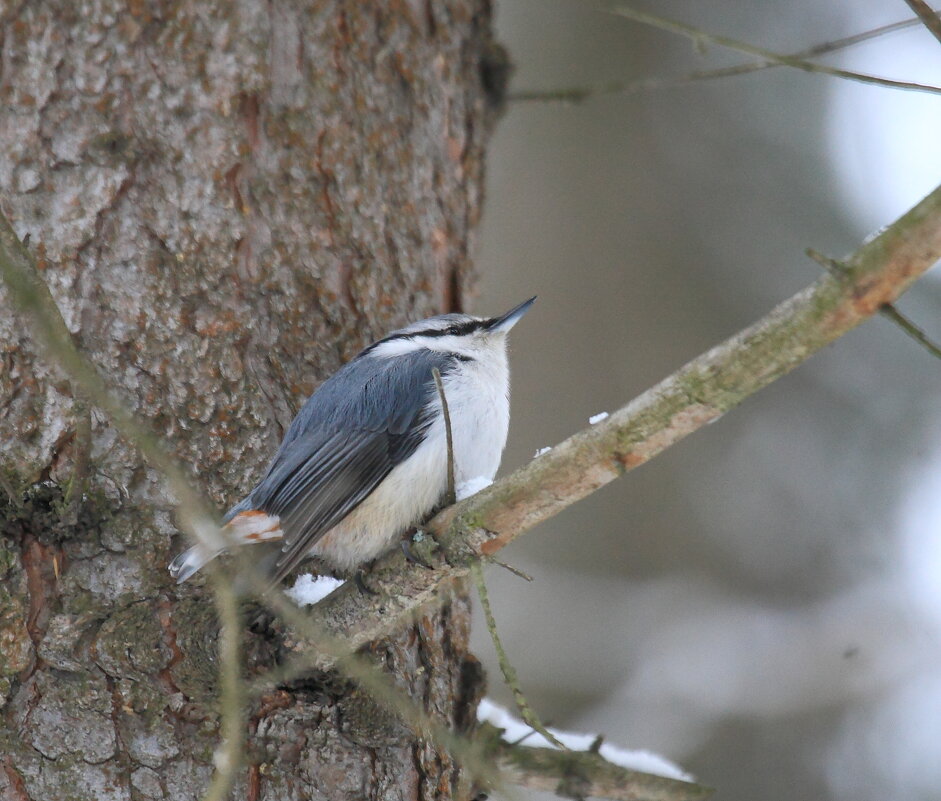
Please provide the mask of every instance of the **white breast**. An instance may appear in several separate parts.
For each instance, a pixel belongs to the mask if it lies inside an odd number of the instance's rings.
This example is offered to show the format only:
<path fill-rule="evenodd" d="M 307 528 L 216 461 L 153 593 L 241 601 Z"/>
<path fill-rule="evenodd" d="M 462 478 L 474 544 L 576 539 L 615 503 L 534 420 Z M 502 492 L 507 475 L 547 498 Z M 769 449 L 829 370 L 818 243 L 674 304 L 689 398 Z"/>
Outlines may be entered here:
<path fill-rule="evenodd" d="M 485 361 L 477 360 L 459 363 L 458 367 L 442 379 L 451 418 L 456 485 L 480 477 L 492 479 L 498 469 L 507 438 L 509 421 L 508 370 L 505 350 L 489 356 Z M 445 435 L 443 418 L 436 422 L 433 433 L 443 439 Z"/>
<path fill-rule="evenodd" d="M 441 499 L 447 487 L 447 451 L 445 426 L 439 399 L 436 395 L 431 404 L 435 412 L 433 422 L 424 441 L 406 461 L 396 467 L 362 504 L 322 538 L 310 551 L 336 567 L 348 569 L 376 557 L 390 547 L 391 543 L 407 529 L 423 520 Z M 507 437 L 509 421 L 508 370 L 505 350 L 501 343 L 499 350 L 481 359 L 462 361 L 442 378 L 451 418 L 456 486 L 478 477 L 492 479 L 498 469 Z"/>

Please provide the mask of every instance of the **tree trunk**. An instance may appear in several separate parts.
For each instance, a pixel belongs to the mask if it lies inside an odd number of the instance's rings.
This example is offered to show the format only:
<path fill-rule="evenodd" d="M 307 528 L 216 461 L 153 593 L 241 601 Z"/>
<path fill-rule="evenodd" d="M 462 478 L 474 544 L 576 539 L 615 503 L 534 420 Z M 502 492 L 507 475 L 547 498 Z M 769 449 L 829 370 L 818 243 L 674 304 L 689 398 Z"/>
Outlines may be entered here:
<path fill-rule="evenodd" d="M 21 236 L 28 234 L 46 280 L 80 346 L 130 407 L 162 435 L 202 492 L 221 509 L 251 489 L 305 395 L 370 339 L 410 319 L 460 307 L 474 277 L 469 255 L 480 213 L 483 148 L 499 102 L 501 66 L 491 35 L 489 0 L 403 0 L 389 3 L 190 0 L 184 2 L 4 0 L 0 15 L 0 199 Z M 160 478 L 95 409 L 89 417 L 67 382 L 38 357 L 24 321 L 0 290 L 0 800 L 196 799 L 207 784 L 218 739 L 215 614 L 209 589 L 198 582 L 176 588 L 165 571 L 169 558 L 185 545 L 173 522 L 173 502 Z M 372 699 L 340 681 L 296 684 L 270 693 L 250 711 L 248 761 L 232 797 L 250 799 L 448 799 L 468 796 L 452 758 L 379 711 Z M 471 725 L 479 679 L 467 647 L 468 604 L 458 592 L 398 637 L 372 647 L 401 686 L 438 718 L 460 728 Z M 278 656 L 278 641 L 248 633 L 248 673 L 258 674 Z"/>

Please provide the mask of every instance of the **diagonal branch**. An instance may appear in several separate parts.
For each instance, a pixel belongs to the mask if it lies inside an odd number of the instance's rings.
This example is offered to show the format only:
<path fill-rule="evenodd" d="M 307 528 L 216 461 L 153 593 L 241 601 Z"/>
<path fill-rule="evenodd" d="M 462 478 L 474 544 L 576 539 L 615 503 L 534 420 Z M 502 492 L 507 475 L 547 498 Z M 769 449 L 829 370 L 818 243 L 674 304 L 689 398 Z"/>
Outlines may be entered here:
<path fill-rule="evenodd" d="M 800 57 L 782 54 L 729 37 L 709 33 L 676 20 L 656 15 L 628 6 L 621 5 L 610 9 L 611 13 L 649 26 L 685 37 L 691 40 L 697 45 L 714 45 L 747 55 L 758 57 L 770 63 L 786 66 L 808 72 L 822 74 L 868 84 L 936 94 L 941 94 L 941 87 L 909 81 L 902 81 L 850 71 L 806 60 Z"/>
<path fill-rule="evenodd" d="M 931 8 L 925 0 L 905 0 L 910 8 L 916 13 L 930 33 L 941 43 L 941 18 L 937 12 Z"/>
<path fill-rule="evenodd" d="M 49 357 L 76 385 L 83 399 L 79 406 L 84 407 L 84 397 L 111 415 L 117 429 L 140 449 L 144 455 L 164 476 L 177 498 L 180 526 L 192 537 L 213 547 L 222 537 L 204 500 L 190 485 L 190 481 L 159 439 L 138 420 L 107 388 L 90 363 L 78 350 L 71 334 L 27 246 L 28 240 L 21 241 L 5 215 L 0 210 L 0 274 L 10 291 L 16 307 L 29 316 L 38 339 Z M 213 582 L 214 597 L 221 623 L 220 661 L 221 759 L 203 801 L 221 801 L 228 796 L 242 759 L 245 736 L 244 715 L 244 690 L 240 675 L 241 644 L 239 611 L 235 593 L 229 582 Z M 77 464 L 74 478 L 83 481 Z M 83 428 L 90 425 L 90 419 L 78 424 Z M 76 487 L 77 499 L 81 501 L 81 490 Z M 79 446 L 87 449 L 88 442 Z"/>
<path fill-rule="evenodd" d="M 517 673 L 509 659 L 498 632 L 483 574 L 481 561 L 471 563 L 471 572 L 478 591 L 480 603 L 506 685 L 511 691 L 518 710 L 523 720 L 534 731 L 541 735 L 554 746 L 566 750 L 565 746 L 543 723 L 531 706 L 522 690 Z"/>
<path fill-rule="evenodd" d="M 78 350 L 70 332 L 48 288 L 40 276 L 34 258 L 24 243 L 20 241 L 8 219 L 0 209 L 0 275 L 10 291 L 14 306 L 29 317 L 33 331 L 51 361 L 59 366 L 80 389 L 91 403 L 106 412 L 113 420 L 118 431 L 136 446 L 150 463 L 163 474 L 178 502 L 180 526 L 198 540 L 213 548 L 220 543 L 221 534 L 214 522 L 214 514 L 199 494 L 192 487 L 192 480 L 180 467 L 159 438 L 110 392 L 93 367 Z"/>
<path fill-rule="evenodd" d="M 626 81 L 613 81 L 602 84 L 543 91 L 524 90 L 509 92 L 508 102 L 559 102 L 578 103 L 591 98 L 609 95 L 627 95 L 641 92 L 686 86 L 695 83 L 743 75 L 785 65 L 780 62 L 763 59 L 721 68 L 694 71 L 685 75 L 657 78 L 643 78 Z M 882 26 L 836 40 L 824 42 L 794 53 L 787 54 L 787 58 L 806 60 L 842 50 L 876 38 L 921 24 L 917 17 Z"/>
<path fill-rule="evenodd" d="M 533 790 L 553 793 L 563 798 L 604 798 L 619 801 L 699 801 L 711 795 L 713 791 L 709 788 L 692 783 L 627 769 L 604 759 L 601 755 L 588 751 L 562 751 L 546 748 L 534 748 L 501 744 L 497 752 L 497 763 L 506 782 Z"/>
<path fill-rule="evenodd" d="M 526 531 L 646 461 L 722 415 L 897 299 L 914 281 L 941 258 L 941 186 L 911 210 L 847 258 L 845 276 L 823 275 L 811 286 L 779 305 L 760 321 L 692 361 L 604 421 L 578 433 L 476 495 L 442 511 L 426 527 L 439 541 L 448 561 L 435 571 L 407 565 L 399 554 L 383 559 L 371 576 L 371 585 L 380 595 L 368 598 L 343 587 L 313 609 L 325 628 L 355 648 L 389 633 L 400 619 L 434 598 L 438 584 L 446 578 L 466 574 L 473 559 L 492 554 Z"/>

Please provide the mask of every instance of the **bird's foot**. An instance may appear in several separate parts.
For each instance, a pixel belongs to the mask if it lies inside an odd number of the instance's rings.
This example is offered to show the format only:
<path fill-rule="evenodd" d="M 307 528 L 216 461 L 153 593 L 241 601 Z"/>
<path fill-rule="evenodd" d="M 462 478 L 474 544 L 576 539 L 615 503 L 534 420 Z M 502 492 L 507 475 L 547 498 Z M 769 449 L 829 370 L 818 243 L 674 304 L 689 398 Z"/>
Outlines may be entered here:
<path fill-rule="evenodd" d="M 353 580 L 357 588 L 362 594 L 370 596 L 377 596 L 381 593 L 379 593 L 368 586 L 365 581 L 365 573 L 361 570 L 357 570 L 353 576 Z"/>
<path fill-rule="evenodd" d="M 434 569 L 432 565 L 418 553 L 414 546 L 424 543 L 429 539 L 421 529 L 417 529 L 413 532 L 407 533 L 405 537 L 401 540 L 401 549 L 406 559 L 409 563 L 419 565 L 429 570 Z"/>

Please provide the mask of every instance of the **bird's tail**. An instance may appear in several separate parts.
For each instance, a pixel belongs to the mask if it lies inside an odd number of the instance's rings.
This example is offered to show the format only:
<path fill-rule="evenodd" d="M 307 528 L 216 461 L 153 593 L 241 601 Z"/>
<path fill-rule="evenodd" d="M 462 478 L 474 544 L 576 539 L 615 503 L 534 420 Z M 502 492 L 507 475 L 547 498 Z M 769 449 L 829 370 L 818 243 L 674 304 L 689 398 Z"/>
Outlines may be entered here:
<path fill-rule="evenodd" d="M 184 582 L 206 564 L 218 555 L 222 550 L 211 551 L 202 545 L 195 545 L 176 556 L 169 565 L 168 569 L 172 577 L 179 583 Z"/>
<path fill-rule="evenodd" d="M 247 509 L 239 511 L 225 523 L 223 530 L 230 541 L 239 544 L 261 543 L 281 539 L 282 535 L 279 524 L 279 518 L 258 510 Z M 200 543 L 184 551 L 174 558 L 168 568 L 171 575 L 179 583 L 185 581 L 210 561 L 223 552 L 225 548 L 211 549 Z"/>

